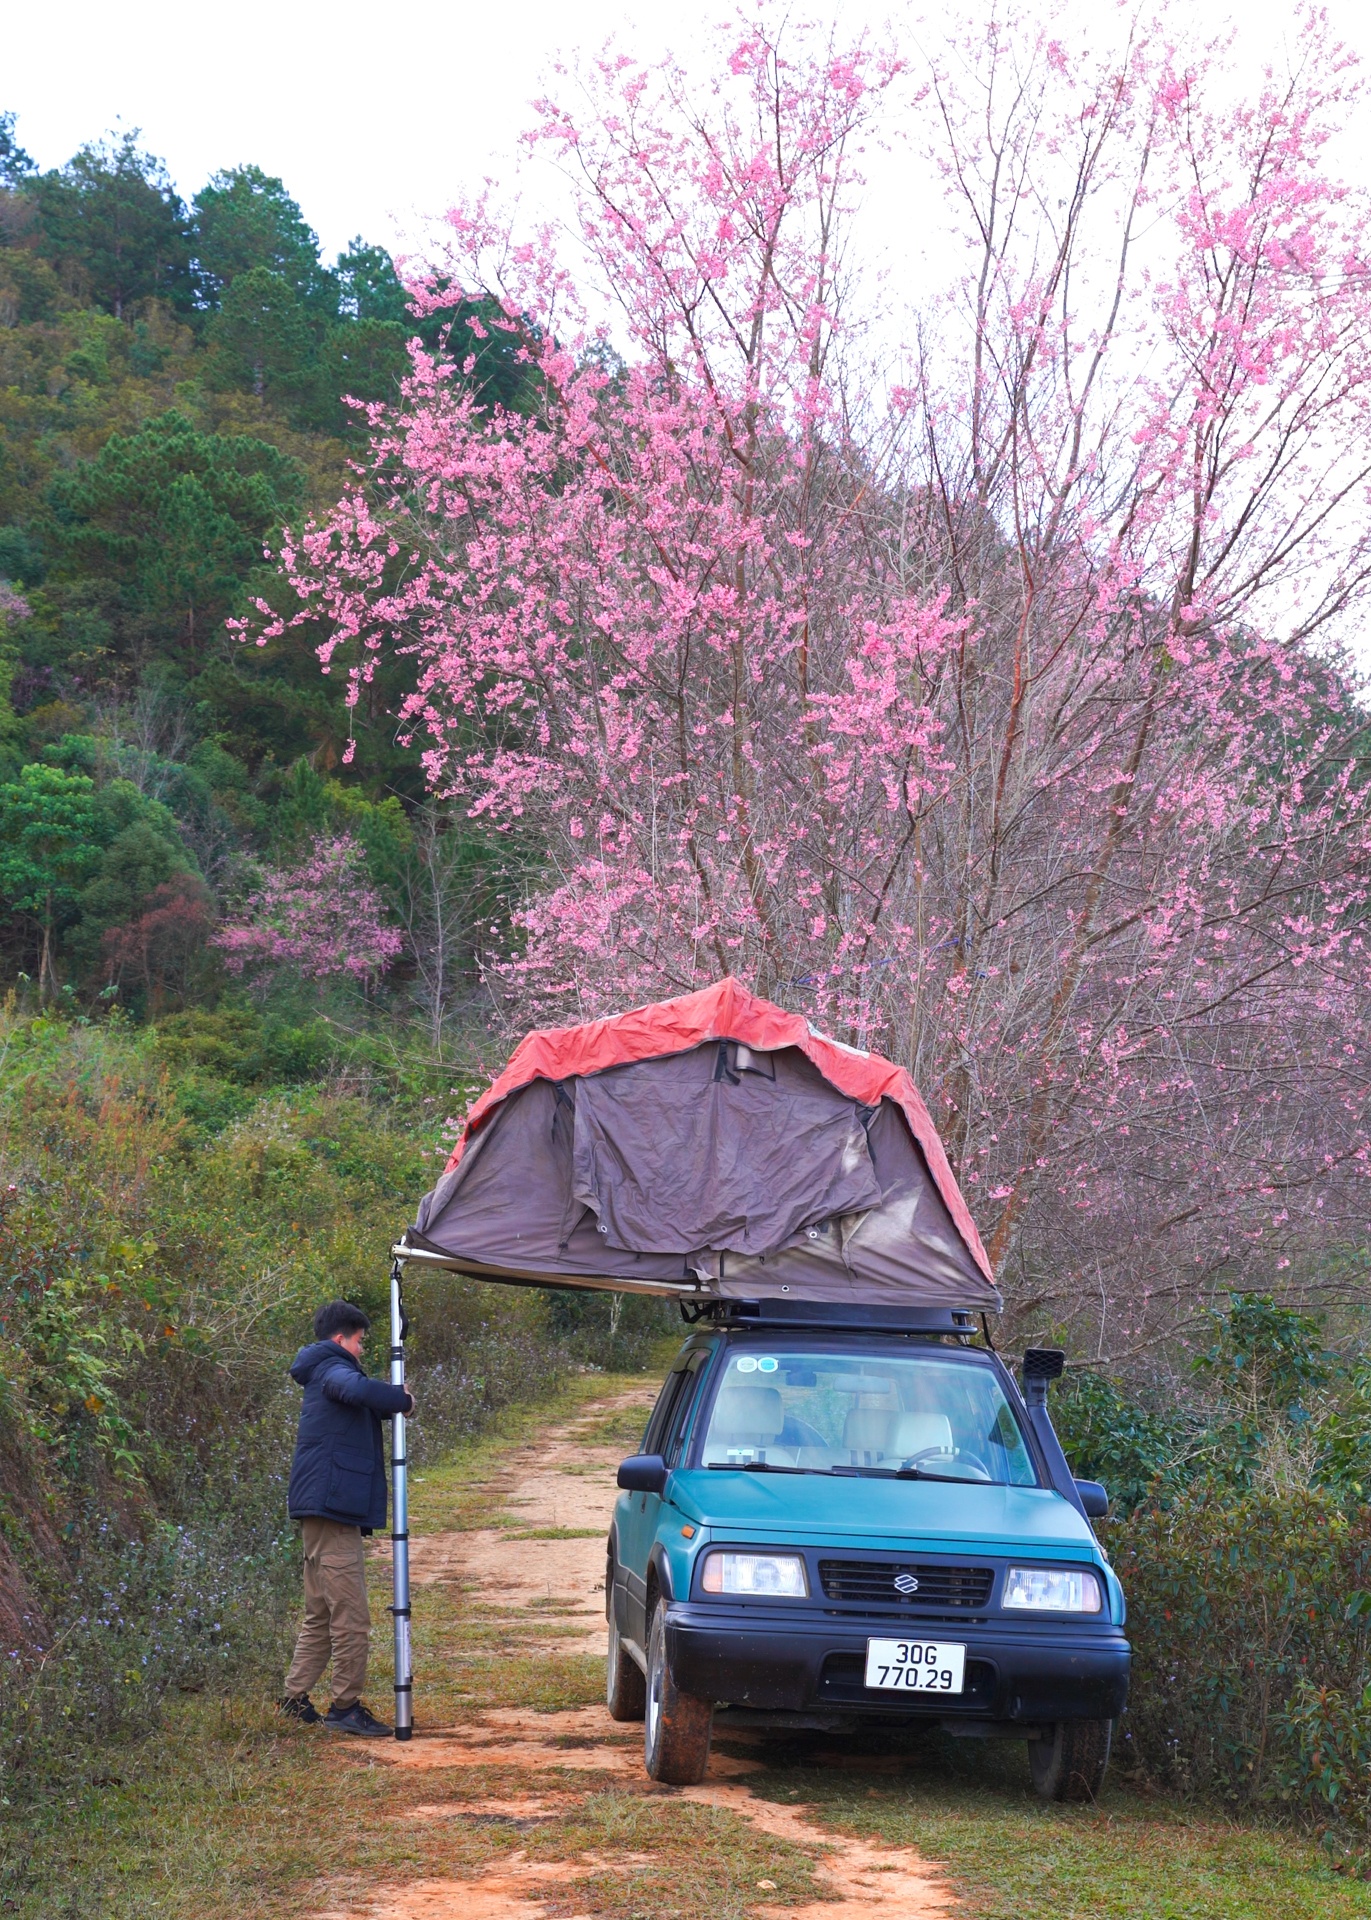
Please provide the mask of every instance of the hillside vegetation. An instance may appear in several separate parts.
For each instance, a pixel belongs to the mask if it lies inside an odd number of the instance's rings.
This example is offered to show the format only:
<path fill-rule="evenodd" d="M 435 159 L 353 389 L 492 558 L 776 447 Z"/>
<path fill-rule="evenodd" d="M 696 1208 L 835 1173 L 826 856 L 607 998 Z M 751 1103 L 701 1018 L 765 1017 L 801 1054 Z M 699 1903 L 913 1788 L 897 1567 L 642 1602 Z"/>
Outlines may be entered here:
<path fill-rule="evenodd" d="M 0 967 L 44 996 L 151 1011 L 214 1003 L 227 978 L 211 942 L 216 925 L 274 869 L 299 867 L 319 841 L 357 849 L 381 911 L 410 932 L 394 985 L 402 1009 L 416 992 L 437 1035 L 469 963 L 474 917 L 490 907 L 490 889 L 472 885 L 491 857 L 472 827 L 426 805 L 418 756 L 393 740 L 394 673 L 355 711 L 319 669 L 317 625 L 306 620 L 265 645 L 245 644 L 228 623 L 262 598 L 288 614 L 295 604 L 263 554 L 285 523 L 334 502 L 367 438 L 366 403 L 395 398 L 412 336 L 435 346 L 463 305 L 413 318 L 389 254 L 358 239 L 330 266 L 284 184 L 248 164 L 216 173 L 187 206 L 132 134 L 82 148 L 64 168 L 40 174 L 15 141 L 13 116 L 0 116 Z M 524 377 L 501 339 L 476 343 L 464 378 L 480 396 L 518 404 Z"/>

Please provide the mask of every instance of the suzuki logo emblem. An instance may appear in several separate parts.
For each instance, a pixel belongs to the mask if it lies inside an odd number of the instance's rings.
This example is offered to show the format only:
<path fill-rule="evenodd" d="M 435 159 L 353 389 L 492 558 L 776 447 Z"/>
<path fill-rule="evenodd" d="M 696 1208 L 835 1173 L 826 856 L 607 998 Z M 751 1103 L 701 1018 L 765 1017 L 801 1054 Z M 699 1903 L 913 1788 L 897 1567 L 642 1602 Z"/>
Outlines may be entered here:
<path fill-rule="evenodd" d="M 893 1583 L 896 1591 L 905 1596 L 910 1596 L 917 1592 L 919 1587 L 919 1581 L 917 1577 L 910 1573 L 905 1572 L 896 1576 Z"/>

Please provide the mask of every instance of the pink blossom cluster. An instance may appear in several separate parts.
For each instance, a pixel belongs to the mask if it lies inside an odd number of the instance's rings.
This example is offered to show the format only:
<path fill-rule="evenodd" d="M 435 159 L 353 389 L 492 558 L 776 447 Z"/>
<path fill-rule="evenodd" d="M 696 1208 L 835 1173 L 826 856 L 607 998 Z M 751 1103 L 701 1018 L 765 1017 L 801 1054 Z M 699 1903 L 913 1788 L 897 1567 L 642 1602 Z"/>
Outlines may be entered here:
<path fill-rule="evenodd" d="M 399 931 L 385 921 L 381 901 L 368 876 L 363 849 L 348 835 L 317 839 L 304 861 L 287 869 L 266 869 L 259 887 L 247 899 L 241 919 L 227 924 L 212 938 L 230 972 L 287 968 L 312 981 L 346 975 L 360 983 L 371 983 L 397 959 L 403 943 Z"/>
<path fill-rule="evenodd" d="M 1371 1219 L 1371 993 L 1364 928 L 1371 892 L 1371 810 L 1361 703 L 1329 640 L 1371 583 L 1371 218 L 1325 170 L 1325 148 L 1355 106 L 1355 80 L 1317 15 L 1304 20 L 1289 70 L 1231 109 L 1210 68 L 1147 36 L 1106 57 L 1004 15 L 922 71 L 776 24 L 764 8 L 720 48 L 715 85 L 697 97 L 680 71 L 606 60 L 575 108 L 545 102 L 532 137 L 562 158 L 579 194 L 576 248 L 510 228 L 484 202 L 450 216 L 451 258 L 413 293 L 419 311 L 487 291 L 539 394 L 529 414 L 484 407 L 463 380 L 472 342 L 413 353 L 402 404 L 371 409 L 372 457 L 334 512 L 287 539 L 281 563 L 355 700 L 388 654 L 410 664 L 401 730 L 423 743 L 429 782 L 493 831 L 533 833 L 548 856 L 511 951 L 488 956 L 514 1018 L 583 1017 L 735 973 L 845 1038 L 905 1061 L 926 1093 L 1023 1323 L 1047 1328 L 1083 1316 L 1100 1352 L 1122 1353 L 1184 1323 L 1216 1286 L 1257 1283 L 1337 1291 Z M 892 102 L 924 135 L 970 263 L 907 340 L 898 375 L 868 354 L 849 303 L 846 221 L 860 191 L 856 160 Z"/>
<path fill-rule="evenodd" d="M 0 577 L 0 624 L 12 623 L 29 618 L 31 614 L 30 603 L 6 580 Z"/>

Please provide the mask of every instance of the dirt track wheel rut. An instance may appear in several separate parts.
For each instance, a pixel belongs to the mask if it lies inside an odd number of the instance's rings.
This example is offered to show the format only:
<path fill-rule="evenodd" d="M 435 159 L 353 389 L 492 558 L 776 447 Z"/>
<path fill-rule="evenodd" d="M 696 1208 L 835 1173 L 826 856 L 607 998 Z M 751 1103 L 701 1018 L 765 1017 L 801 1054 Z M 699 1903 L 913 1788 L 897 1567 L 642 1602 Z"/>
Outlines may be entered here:
<path fill-rule="evenodd" d="M 699 1701 L 704 1753 L 698 1772 L 678 1745 L 671 1772 L 648 1778 L 632 1678 L 645 1701 L 643 1674 L 620 1648 L 616 1713 L 615 1675 L 607 1683 L 607 1705 L 554 1712 L 492 1708 L 462 1728 L 419 1730 L 412 1743 L 368 1743 L 367 1759 L 415 1773 L 438 1776 L 517 1768 L 527 1784 L 496 1799 L 410 1805 L 400 1818 L 439 1821 L 456 1818 L 525 1830 L 563 1819 L 582 1802 L 577 1776 L 676 1804 L 720 1810 L 810 1854 L 827 1898 L 788 1906 L 759 1898 L 752 1912 L 766 1920 L 952 1920 L 954 1898 L 937 1870 L 910 1849 L 889 1848 L 828 1831 L 799 1807 L 777 1805 L 751 1792 L 745 1780 L 766 1770 L 760 1759 L 709 1749 L 709 1707 Z M 604 1541 L 615 1494 L 616 1449 L 588 1450 L 583 1434 L 598 1420 L 636 1396 L 587 1406 L 573 1423 L 552 1430 L 510 1459 L 506 1503 L 519 1528 L 426 1536 L 417 1527 L 413 1555 L 416 1588 L 439 1581 L 457 1581 L 483 1604 L 519 1608 L 557 1602 L 564 1650 L 604 1649 Z M 621 1849 L 557 1860 L 530 1860 L 518 1850 L 471 1877 L 416 1878 L 379 1887 L 359 1903 L 317 1909 L 313 1920 L 554 1920 L 590 1920 L 601 1907 L 590 1890 L 578 1901 L 578 1884 L 598 1875 L 632 1871 L 641 1858 Z M 536 1557 L 529 1556 L 529 1538 L 547 1534 Z"/>

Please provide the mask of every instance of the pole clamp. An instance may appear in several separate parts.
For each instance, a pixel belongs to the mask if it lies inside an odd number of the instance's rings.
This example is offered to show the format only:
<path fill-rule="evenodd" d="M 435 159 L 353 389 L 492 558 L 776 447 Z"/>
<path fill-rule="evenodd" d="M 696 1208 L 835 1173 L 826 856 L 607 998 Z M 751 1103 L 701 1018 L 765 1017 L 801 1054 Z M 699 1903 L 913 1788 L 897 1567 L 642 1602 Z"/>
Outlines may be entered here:
<path fill-rule="evenodd" d="M 408 1542 L 410 1534 L 406 1531 L 392 1531 L 391 1538 L 393 1542 Z"/>
<path fill-rule="evenodd" d="M 400 1606 L 390 1605 L 385 1610 L 397 1618 L 411 1618 L 411 1609 L 409 1605 Z"/>

